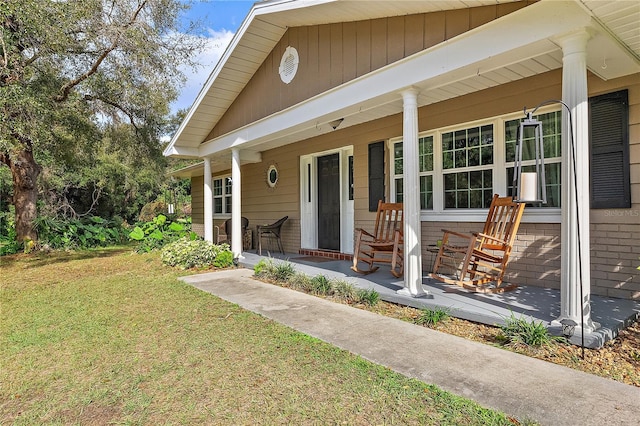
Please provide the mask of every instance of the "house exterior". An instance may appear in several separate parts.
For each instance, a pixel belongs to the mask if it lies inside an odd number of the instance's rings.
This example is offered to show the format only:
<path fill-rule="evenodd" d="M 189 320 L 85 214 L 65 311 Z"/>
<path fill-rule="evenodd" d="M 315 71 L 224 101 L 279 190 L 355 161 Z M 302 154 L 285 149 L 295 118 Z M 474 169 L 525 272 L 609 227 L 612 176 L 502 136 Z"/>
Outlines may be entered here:
<path fill-rule="evenodd" d="M 640 213 L 640 4 L 636 1 L 573 0 L 507 1 L 486 0 L 444 1 L 275 1 L 256 2 L 165 151 L 166 156 L 201 158 L 203 163 L 180 171 L 179 175 L 192 177 L 193 228 L 212 241 L 214 226 L 231 217 L 234 235 L 240 236 L 240 216 L 248 217 L 251 229 L 289 215 L 282 232 L 286 251 L 348 258 L 353 251 L 354 228 L 372 229 L 378 199 L 405 203 L 405 293 L 417 297 L 424 295 L 421 284 L 432 258 L 426 247 L 435 244 L 445 228 L 465 231 L 481 229 L 492 194 L 512 194 L 516 127 L 528 110 L 543 122 L 548 204 L 527 206 L 505 281 L 561 289 L 561 319 L 579 320 L 582 310 L 585 328 L 596 328 L 586 308 L 591 293 L 640 301 L 639 255 Z M 241 238 L 234 238 L 233 253 L 242 253 Z M 524 158 L 525 168 L 533 165 L 531 153 Z"/>

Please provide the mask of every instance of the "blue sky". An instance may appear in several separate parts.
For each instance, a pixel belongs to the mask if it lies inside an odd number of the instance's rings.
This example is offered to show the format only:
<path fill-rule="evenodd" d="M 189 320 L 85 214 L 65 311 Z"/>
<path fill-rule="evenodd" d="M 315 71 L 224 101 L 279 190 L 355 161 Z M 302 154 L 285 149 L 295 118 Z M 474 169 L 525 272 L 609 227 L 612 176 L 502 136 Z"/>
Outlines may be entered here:
<path fill-rule="evenodd" d="M 197 32 L 199 36 L 206 38 L 206 47 L 196 60 L 201 65 L 195 70 L 183 68 L 187 80 L 177 100 L 172 105 L 172 111 L 189 108 L 195 99 L 205 81 L 254 3 L 254 1 L 234 0 L 194 0 L 191 8 L 184 18 L 185 22 L 198 21 L 202 24 Z"/>

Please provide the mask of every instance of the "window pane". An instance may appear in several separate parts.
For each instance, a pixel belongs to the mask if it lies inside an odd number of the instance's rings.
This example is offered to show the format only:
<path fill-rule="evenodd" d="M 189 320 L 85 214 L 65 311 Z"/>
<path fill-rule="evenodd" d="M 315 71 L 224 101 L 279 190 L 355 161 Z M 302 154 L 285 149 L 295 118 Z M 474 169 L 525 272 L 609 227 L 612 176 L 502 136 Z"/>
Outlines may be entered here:
<path fill-rule="evenodd" d="M 214 198 L 214 213 L 218 213 L 219 214 L 223 213 L 222 208 L 222 198 Z"/>
<path fill-rule="evenodd" d="M 232 192 L 232 182 L 231 178 L 227 177 L 226 179 L 225 177 L 225 194 L 231 194 Z"/>
<path fill-rule="evenodd" d="M 535 205 L 538 207 L 560 207 L 561 167 L 560 168 L 561 163 L 552 163 L 548 164 L 545 164 L 545 180 L 547 195 L 547 204 L 543 205 Z M 513 180 L 514 176 L 514 168 L 512 167 L 507 168 L 507 195 L 515 196 L 514 184 Z M 523 166 L 522 170 L 525 172 L 535 172 L 535 165 L 531 165 L 529 166 Z"/>
<path fill-rule="evenodd" d="M 433 171 L 433 136 L 425 137 L 419 139 L 419 167 L 421 172 Z"/>
<path fill-rule="evenodd" d="M 231 196 L 227 196 L 226 198 L 225 196 L 226 212 L 227 213 L 232 213 L 232 198 Z"/>
<path fill-rule="evenodd" d="M 429 209 L 429 210 L 433 209 L 433 176 L 420 176 L 420 208 L 423 210 Z"/>
<path fill-rule="evenodd" d="M 533 117 L 542 123 L 543 143 L 545 158 L 556 158 L 561 156 L 561 111 L 556 111 L 543 114 Z M 511 162 L 515 161 L 515 146 L 518 136 L 517 134 L 521 119 L 507 121 L 505 124 L 505 139 L 506 161 Z M 522 153 L 523 161 L 535 160 L 534 132 L 532 127 L 527 127 L 523 136 L 523 146 Z"/>
<path fill-rule="evenodd" d="M 218 196 L 222 195 L 222 179 L 216 179 L 214 180 L 213 181 L 213 194 L 214 196 Z"/>
<path fill-rule="evenodd" d="M 403 151 L 402 142 L 398 142 L 394 144 L 394 174 L 402 174 L 403 172 Z"/>
<path fill-rule="evenodd" d="M 492 170 L 483 170 L 481 171 L 463 172 L 446 174 L 444 177 L 444 188 L 445 208 L 487 208 L 490 204 L 493 192 L 492 183 Z"/>
<path fill-rule="evenodd" d="M 402 178 L 398 178 L 396 179 L 395 180 L 396 202 L 403 202 L 403 180 Z"/>

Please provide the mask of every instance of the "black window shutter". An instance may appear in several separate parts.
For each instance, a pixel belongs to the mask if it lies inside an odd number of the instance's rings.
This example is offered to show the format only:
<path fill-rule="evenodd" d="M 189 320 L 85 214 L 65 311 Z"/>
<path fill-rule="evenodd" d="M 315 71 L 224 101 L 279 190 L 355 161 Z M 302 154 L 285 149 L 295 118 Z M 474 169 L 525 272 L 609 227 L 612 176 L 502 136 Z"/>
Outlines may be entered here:
<path fill-rule="evenodd" d="M 373 212 L 377 211 L 379 199 L 384 201 L 384 141 L 369 144 L 368 149 L 368 155 L 369 191 L 369 211 Z"/>
<path fill-rule="evenodd" d="M 624 90 L 589 98 L 590 112 L 590 148 L 591 208 L 595 209 L 612 208 L 631 208 L 630 183 L 630 168 L 628 122 L 628 91 Z"/>

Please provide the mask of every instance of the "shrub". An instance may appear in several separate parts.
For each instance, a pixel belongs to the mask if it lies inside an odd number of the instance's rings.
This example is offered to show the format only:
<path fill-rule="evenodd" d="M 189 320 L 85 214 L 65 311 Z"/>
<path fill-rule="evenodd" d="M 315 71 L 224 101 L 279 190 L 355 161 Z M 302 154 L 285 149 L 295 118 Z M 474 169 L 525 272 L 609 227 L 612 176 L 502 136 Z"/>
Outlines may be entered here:
<path fill-rule="evenodd" d="M 201 239 L 191 239 L 188 237 L 184 237 L 167 245 L 161 250 L 161 259 L 164 264 L 174 267 L 185 269 L 196 267 L 207 267 L 215 264 L 218 257 L 222 258 L 219 264 L 224 264 L 226 259 L 231 255 L 231 264 L 233 260 L 233 256 L 227 244 L 215 245 Z"/>
<path fill-rule="evenodd" d="M 129 234 L 129 239 L 140 242 L 137 249 L 138 252 L 149 252 L 153 250 L 161 248 L 165 245 L 186 236 L 193 241 L 197 238 L 196 234 L 190 231 L 190 222 L 186 219 L 178 219 L 172 222 L 163 215 L 158 215 L 151 221 L 138 224 Z"/>
<path fill-rule="evenodd" d="M 95 216 L 82 219 L 70 219 L 48 216 L 41 216 L 36 219 L 35 224 L 39 239 L 39 246 L 54 249 L 84 249 L 119 244 L 125 241 L 126 232 L 122 225 L 123 221 L 119 218 L 115 218 L 110 220 Z"/>
<path fill-rule="evenodd" d="M 374 306 L 378 303 L 379 299 L 379 293 L 372 289 L 358 289 L 356 292 L 356 296 L 354 302 L 366 304 L 370 306 Z"/>
<path fill-rule="evenodd" d="M 230 250 L 226 250 L 218 253 L 214 260 L 213 265 L 218 268 L 228 268 L 234 264 L 234 259 L 233 254 Z"/>
<path fill-rule="evenodd" d="M 17 241 L 17 236 L 15 230 L 15 217 L 11 208 L 11 211 L 5 212 L 0 212 L 0 256 L 18 253 L 22 246 L 21 242 Z"/>
<path fill-rule="evenodd" d="M 270 275 L 273 268 L 273 264 L 270 260 L 268 261 L 264 259 L 261 259 L 254 267 L 254 274 L 258 277 L 267 277 Z"/>
<path fill-rule="evenodd" d="M 356 298 L 356 290 L 354 286 L 346 281 L 340 279 L 336 279 L 333 283 L 333 291 L 334 295 L 346 301 L 351 302 Z"/>
<path fill-rule="evenodd" d="M 282 262 L 284 263 L 279 263 L 275 265 L 272 278 L 277 281 L 281 282 L 285 282 L 289 280 L 296 273 L 295 269 L 291 263 L 287 262 Z"/>
<path fill-rule="evenodd" d="M 512 312 L 510 319 L 507 319 L 505 325 L 501 326 L 501 337 L 507 344 L 533 346 L 539 347 L 545 344 L 549 344 L 553 339 L 549 334 L 547 329 L 542 321 L 536 322 L 535 320 L 529 321 L 523 318 L 516 318 Z"/>
<path fill-rule="evenodd" d="M 304 292 L 309 293 L 313 292 L 313 287 L 312 278 L 307 275 L 303 273 L 296 273 L 290 278 L 288 283 L 291 288 Z"/>
<path fill-rule="evenodd" d="M 330 281 L 326 276 L 322 275 L 315 275 L 311 280 L 311 285 L 313 293 L 319 295 L 328 295 L 332 294 L 332 285 Z"/>
<path fill-rule="evenodd" d="M 438 308 L 434 309 L 425 309 L 421 310 L 421 314 L 415 321 L 416 324 L 422 325 L 430 327 L 434 326 L 439 323 L 444 321 L 449 318 L 449 310 L 442 308 Z"/>

